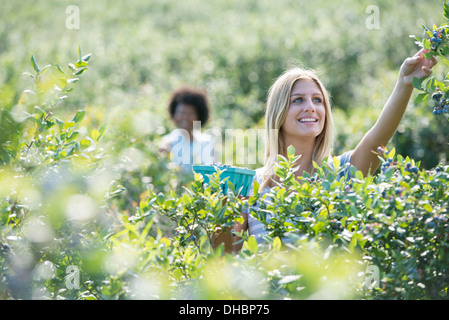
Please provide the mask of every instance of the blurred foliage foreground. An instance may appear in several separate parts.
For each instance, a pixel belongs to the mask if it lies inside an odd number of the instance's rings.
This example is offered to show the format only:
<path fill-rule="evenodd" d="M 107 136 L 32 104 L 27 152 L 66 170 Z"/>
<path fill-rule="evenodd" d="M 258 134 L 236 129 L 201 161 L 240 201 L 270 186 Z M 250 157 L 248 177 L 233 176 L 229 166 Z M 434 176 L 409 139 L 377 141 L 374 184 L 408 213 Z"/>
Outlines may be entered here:
<path fill-rule="evenodd" d="M 290 149 L 288 158 L 281 158 L 277 173 L 283 183 L 264 196 L 258 193 L 256 183 L 253 196 L 243 201 L 231 187 L 225 196 L 221 190 L 218 175 L 211 176 L 209 185 L 204 185 L 198 175 L 189 183 L 181 183 L 175 170 L 166 166 L 167 161 L 155 160 L 157 152 L 151 148 L 143 158 L 151 160 L 144 170 L 127 165 L 127 157 L 112 158 L 102 140 L 107 131 L 104 125 L 89 131 L 79 125 L 87 119 L 85 110 L 78 110 L 66 119 L 58 116 L 61 105 L 87 68 L 89 57 L 78 50 L 78 59 L 66 69 L 54 64 L 43 67 L 32 57 L 34 89 L 25 91 L 14 111 L 3 110 L 0 116 L 1 136 L 0 161 L 0 298 L 8 299 L 447 299 L 449 282 L 448 215 L 449 166 L 439 166 L 432 170 L 419 169 L 419 163 L 384 150 L 378 151 L 383 163 L 380 173 L 365 178 L 352 168 L 352 178 L 334 179 L 342 169 L 336 157 L 331 165 L 317 166 L 315 175 L 294 178 L 294 150 Z M 238 253 L 228 253 L 217 237 L 230 234 L 234 222 L 242 219 L 240 214 L 247 205 L 249 212 L 265 224 L 270 232 L 261 244 L 245 233 L 241 234 L 243 247 Z M 259 210 L 250 209 L 257 200 L 260 204 Z M 166 192 L 162 185 L 170 187 Z"/>

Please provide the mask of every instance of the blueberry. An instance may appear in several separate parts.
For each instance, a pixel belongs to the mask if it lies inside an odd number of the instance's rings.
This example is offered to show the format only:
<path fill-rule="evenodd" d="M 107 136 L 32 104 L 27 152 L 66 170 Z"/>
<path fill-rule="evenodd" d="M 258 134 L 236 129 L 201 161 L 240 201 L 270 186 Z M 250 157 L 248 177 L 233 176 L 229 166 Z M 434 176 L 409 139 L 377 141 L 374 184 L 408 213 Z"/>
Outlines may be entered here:
<path fill-rule="evenodd" d="M 436 101 L 440 101 L 441 97 L 442 97 L 442 93 L 438 92 L 436 92 L 432 94 L 432 99 Z"/>
<path fill-rule="evenodd" d="M 434 38 L 431 38 L 431 42 L 437 42 L 437 38 L 436 37 L 432 37 Z"/>
<path fill-rule="evenodd" d="M 433 114 L 435 115 L 439 115 L 443 113 L 443 110 L 439 107 L 435 107 L 433 110 Z"/>

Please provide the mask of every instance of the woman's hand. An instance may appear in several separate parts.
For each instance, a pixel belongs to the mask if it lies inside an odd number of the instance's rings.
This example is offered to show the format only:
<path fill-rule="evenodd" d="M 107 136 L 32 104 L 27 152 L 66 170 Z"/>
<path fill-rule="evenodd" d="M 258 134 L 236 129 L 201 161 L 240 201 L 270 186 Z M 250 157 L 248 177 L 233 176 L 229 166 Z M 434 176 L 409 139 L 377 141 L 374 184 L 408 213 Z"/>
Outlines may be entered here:
<path fill-rule="evenodd" d="M 427 49 L 422 49 L 412 57 L 407 58 L 402 65 L 400 69 L 400 75 L 403 79 L 405 85 L 412 85 L 413 76 L 419 79 L 424 79 L 432 74 L 432 69 L 438 61 L 435 56 L 429 59 L 425 58 L 424 54 L 430 51 Z"/>

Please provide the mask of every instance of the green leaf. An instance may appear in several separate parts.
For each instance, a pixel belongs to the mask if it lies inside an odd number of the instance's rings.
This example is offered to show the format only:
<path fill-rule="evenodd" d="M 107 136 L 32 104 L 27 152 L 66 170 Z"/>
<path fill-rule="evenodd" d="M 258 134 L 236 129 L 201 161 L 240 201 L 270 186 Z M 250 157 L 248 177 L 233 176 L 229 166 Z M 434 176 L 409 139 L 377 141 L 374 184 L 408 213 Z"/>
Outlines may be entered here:
<path fill-rule="evenodd" d="M 130 230 L 132 229 L 128 230 L 128 237 L 130 241 L 137 240 L 138 238 L 137 234 L 133 231 L 135 230 Z"/>
<path fill-rule="evenodd" d="M 389 158 L 393 159 L 395 155 L 395 148 L 393 148 L 389 151 L 388 155 L 388 159 Z"/>
<path fill-rule="evenodd" d="M 425 93 L 421 93 L 417 95 L 414 101 L 415 104 L 420 104 L 418 103 L 424 102 L 426 101 L 429 95 L 429 93 L 427 92 L 423 92 Z"/>
<path fill-rule="evenodd" d="M 444 8 L 443 17 L 448 20 L 449 20 L 449 5 L 445 3 L 443 3 Z"/>
<path fill-rule="evenodd" d="M 255 254 L 256 254 L 258 250 L 258 246 L 256 238 L 254 236 L 250 236 L 247 240 L 247 246 L 250 251 Z"/>
<path fill-rule="evenodd" d="M 349 246 L 350 249 L 354 249 L 358 242 L 362 247 L 363 245 L 363 235 L 362 235 L 358 233 L 354 233 L 351 238 L 351 240 Z"/>
<path fill-rule="evenodd" d="M 275 174 L 281 178 L 285 179 L 287 176 L 287 169 L 281 166 L 280 164 L 276 163 L 274 169 Z"/>
<path fill-rule="evenodd" d="M 156 200 L 159 205 L 162 205 L 164 203 L 165 199 L 164 194 L 160 192 L 157 196 L 157 200 Z"/>
<path fill-rule="evenodd" d="M 67 138 L 67 142 L 69 142 L 77 138 L 79 134 L 79 133 L 80 132 L 76 131 L 74 132 Z"/>
<path fill-rule="evenodd" d="M 256 180 L 254 180 L 253 187 L 253 195 L 258 196 L 259 192 L 259 186 L 260 188 L 258 181 Z"/>
<path fill-rule="evenodd" d="M 56 118 L 56 123 L 57 123 L 60 130 L 62 130 L 64 125 L 64 122 L 58 118 Z"/>
<path fill-rule="evenodd" d="M 75 63 L 75 67 L 78 68 L 85 67 L 87 66 L 87 62 L 83 61 L 79 61 Z"/>
<path fill-rule="evenodd" d="M 295 148 L 291 145 L 290 145 L 287 150 L 287 154 L 288 158 L 293 158 L 295 155 Z"/>
<path fill-rule="evenodd" d="M 425 203 L 423 206 L 424 209 L 428 212 L 432 212 L 433 210 L 432 206 L 428 203 Z"/>
<path fill-rule="evenodd" d="M 278 281 L 278 284 L 283 285 L 291 283 L 299 280 L 302 276 L 303 275 L 287 275 Z"/>
<path fill-rule="evenodd" d="M 66 75 L 66 74 L 62 68 L 57 64 L 55 65 L 58 71 L 63 74 Z"/>
<path fill-rule="evenodd" d="M 273 242 L 272 247 L 273 245 L 273 251 L 275 252 L 279 252 L 281 248 L 281 241 L 279 237 L 276 237 Z"/>
<path fill-rule="evenodd" d="M 182 277 L 182 273 L 181 269 L 178 268 L 174 270 L 172 274 L 174 279 L 177 281 L 179 281 Z"/>
<path fill-rule="evenodd" d="M 80 59 L 85 62 L 86 62 L 90 59 L 91 55 L 92 54 L 88 54 L 84 56 Z"/>
<path fill-rule="evenodd" d="M 340 161 L 338 157 L 333 157 L 333 165 L 335 170 L 339 170 L 338 169 L 340 166 Z"/>
<path fill-rule="evenodd" d="M 96 142 L 98 142 L 99 138 L 100 138 L 100 134 L 98 130 L 97 129 L 93 129 L 91 133 L 91 135 L 92 139 Z"/>
<path fill-rule="evenodd" d="M 44 66 L 44 67 L 40 69 L 40 73 L 42 73 L 50 68 L 52 65 L 48 65 Z"/>
<path fill-rule="evenodd" d="M 437 53 L 436 53 L 432 50 L 424 54 L 424 57 L 427 59 L 431 59 L 432 57 L 437 55 Z"/>
<path fill-rule="evenodd" d="M 81 149 L 85 149 L 89 147 L 91 145 L 91 141 L 87 139 L 82 139 L 81 141 L 80 139 L 80 143 L 79 141 Z"/>
<path fill-rule="evenodd" d="M 426 88 L 427 86 L 427 90 L 432 92 L 436 90 L 437 82 L 435 78 L 430 78 L 428 82 L 427 83 Z"/>
<path fill-rule="evenodd" d="M 79 69 L 75 72 L 74 71 L 74 75 L 80 75 L 86 71 L 87 69 L 87 67 L 83 67 Z"/>
<path fill-rule="evenodd" d="M 445 44 L 441 50 L 441 53 L 444 55 L 449 55 L 449 47 L 446 45 Z"/>
<path fill-rule="evenodd" d="M 412 81 L 412 85 L 417 89 L 419 90 L 423 90 L 422 85 L 423 80 L 421 79 L 416 78 L 418 77 L 413 77 Z"/>
<path fill-rule="evenodd" d="M 68 79 L 67 82 L 68 83 L 75 83 L 79 81 L 79 78 L 70 78 L 72 79 Z M 72 91 L 70 90 L 64 90 L 67 91 Z"/>
<path fill-rule="evenodd" d="M 319 234 L 324 228 L 327 225 L 324 222 L 320 221 L 318 221 L 312 228 L 315 232 L 315 234 Z"/>
<path fill-rule="evenodd" d="M 31 63 L 34 70 L 38 73 L 40 72 L 40 70 L 37 64 L 36 60 L 34 56 L 34 53 L 31 57 Z"/>
<path fill-rule="evenodd" d="M 77 111 L 73 119 L 72 118 L 72 122 L 77 123 L 81 122 L 84 118 L 86 113 L 86 111 L 82 110 L 78 110 L 80 111 Z"/>

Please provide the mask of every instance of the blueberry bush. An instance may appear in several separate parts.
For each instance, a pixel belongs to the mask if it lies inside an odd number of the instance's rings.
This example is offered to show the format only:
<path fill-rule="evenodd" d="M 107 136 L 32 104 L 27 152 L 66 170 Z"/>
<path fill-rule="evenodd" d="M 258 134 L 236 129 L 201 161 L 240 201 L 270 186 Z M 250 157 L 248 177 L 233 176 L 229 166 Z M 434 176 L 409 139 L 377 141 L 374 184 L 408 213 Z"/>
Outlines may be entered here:
<path fill-rule="evenodd" d="M 428 51 L 425 55 L 426 59 L 433 56 L 440 57 L 443 63 L 448 64 L 447 56 L 449 55 L 449 40 L 448 36 L 449 30 L 449 5 L 443 2 L 443 17 L 447 21 L 439 26 L 435 25 L 430 29 L 424 25 L 425 37 L 422 39 L 416 37 L 416 43 L 420 46 L 427 49 Z M 420 80 L 415 77 L 413 83 L 414 87 L 422 92 L 416 96 L 415 101 L 417 103 L 429 101 L 429 97 L 434 101 L 433 114 L 436 115 L 449 115 L 449 90 L 445 83 L 447 80 L 447 74 L 444 79 L 440 80 L 433 76 Z"/>

